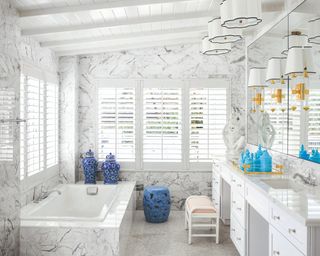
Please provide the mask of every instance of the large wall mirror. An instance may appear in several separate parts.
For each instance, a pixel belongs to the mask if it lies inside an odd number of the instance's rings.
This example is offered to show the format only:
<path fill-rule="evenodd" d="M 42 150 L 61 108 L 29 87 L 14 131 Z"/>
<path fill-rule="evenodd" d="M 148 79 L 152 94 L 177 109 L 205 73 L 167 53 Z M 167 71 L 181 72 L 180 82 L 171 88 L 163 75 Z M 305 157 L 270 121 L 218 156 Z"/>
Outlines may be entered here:
<path fill-rule="evenodd" d="M 248 47 L 248 100 L 247 104 L 248 108 L 247 115 L 248 143 L 255 145 L 261 144 L 264 147 L 284 153 L 287 153 L 288 123 L 288 79 L 283 76 L 286 55 L 285 54 L 288 50 L 288 41 L 286 37 L 288 33 L 288 16 Z"/>
<path fill-rule="evenodd" d="M 320 163 L 320 35 L 320 7 L 316 0 L 306 0 L 285 18 L 248 47 L 248 108 L 247 115 L 248 143 L 256 145 L 260 144 L 269 149 L 299 157 L 306 160 Z"/>

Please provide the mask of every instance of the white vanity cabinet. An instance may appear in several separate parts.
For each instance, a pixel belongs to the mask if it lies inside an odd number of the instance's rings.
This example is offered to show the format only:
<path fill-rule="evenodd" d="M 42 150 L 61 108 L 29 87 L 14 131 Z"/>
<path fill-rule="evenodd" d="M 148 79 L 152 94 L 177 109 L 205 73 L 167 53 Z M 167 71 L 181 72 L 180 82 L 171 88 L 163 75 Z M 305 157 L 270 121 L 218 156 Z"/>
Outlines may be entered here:
<path fill-rule="evenodd" d="M 287 203 L 282 203 L 273 197 L 273 192 L 269 193 L 261 184 L 259 176 L 254 177 L 245 175 L 226 162 L 214 163 L 213 171 L 212 186 L 213 201 L 219 205 L 221 219 L 223 219 L 223 209 L 227 209 L 230 205 L 229 211 L 225 211 L 224 218 L 230 218 L 230 236 L 238 251 L 241 256 L 257 256 L 256 254 L 272 256 L 320 256 L 320 214 L 317 220 L 311 219 L 313 224 L 307 223 L 308 215 L 298 215 L 306 210 L 312 211 L 313 209 L 304 208 L 305 203 L 299 204 L 302 207 L 298 213 L 296 207 L 287 207 Z M 287 202 L 292 204 L 294 199 L 289 196 Z M 227 187 L 224 183 L 228 185 L 229 189 L 223 189 Z M 302 203 L 301 200 L 296 202 Z"/>

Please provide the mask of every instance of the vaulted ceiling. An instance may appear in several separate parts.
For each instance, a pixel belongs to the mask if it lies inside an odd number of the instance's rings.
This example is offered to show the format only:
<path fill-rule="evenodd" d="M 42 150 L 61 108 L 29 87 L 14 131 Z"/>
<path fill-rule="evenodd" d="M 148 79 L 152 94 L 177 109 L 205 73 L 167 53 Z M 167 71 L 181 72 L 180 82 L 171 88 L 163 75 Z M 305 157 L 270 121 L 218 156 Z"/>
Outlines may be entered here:
<path fill-rule="evenodd" d="M 20 16 L 19 21 L 22 31 L 22 35 L 29 36 L 40 42 L 42 46 L 49 47 L 59 55 L 72 55 L 130 49 L 144 47 L 199 42 L 206 33 L 207 29 L 207 23 L 211 18 L 219 15 L 219 0 L 102 0 L 14 0 Z M 283 8 L 283 0 L 263 0 L 264 23 L 275 17 Z M 250 34 L 250 29 L 245 32 Z"/>

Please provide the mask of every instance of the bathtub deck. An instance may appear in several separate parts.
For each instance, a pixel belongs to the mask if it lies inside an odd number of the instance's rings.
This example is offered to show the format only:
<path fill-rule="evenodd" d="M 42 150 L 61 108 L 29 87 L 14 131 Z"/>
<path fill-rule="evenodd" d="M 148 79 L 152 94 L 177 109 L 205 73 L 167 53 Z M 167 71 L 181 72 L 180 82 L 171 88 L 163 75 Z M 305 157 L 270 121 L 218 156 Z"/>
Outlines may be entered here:
<path fill-rule="evenodd" d="M 128 246 L 127 251 L 129 251 L 131 256 L 175 256 L 179 255 L 194 256 L 210 255 L 219 256 L 239 256 L 229 237 L 229 227 L 225 226 L 221 223 L 221 240 L 219 246 L 215 244 L 212 238 L 193 238 L 193 245 L 187 245 L 187 231 L 184 230 L 184 213 L 179 211 L 172 211 L 168 222 L 160 224 L 150 224 L 144 221 L 143 211 L 137 211 L 134 219 Z"/>

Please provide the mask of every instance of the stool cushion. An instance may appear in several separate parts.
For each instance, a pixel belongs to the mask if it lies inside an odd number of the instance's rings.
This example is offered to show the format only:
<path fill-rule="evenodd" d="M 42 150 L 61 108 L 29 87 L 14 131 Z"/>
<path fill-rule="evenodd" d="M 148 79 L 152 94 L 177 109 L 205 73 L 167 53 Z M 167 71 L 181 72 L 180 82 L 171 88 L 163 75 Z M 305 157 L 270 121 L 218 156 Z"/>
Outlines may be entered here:
<path fill-rule="evenodd" d="M 156 223 L 161 223 L 167 221 L 168 218 L 170 213 L 170 207 L 171 203 L 170 198 L 170 193 L 167 187 L 161 186 L 149 186 L 144 189 L 144 196 L 143 201 L 144 211 L 145 217 L 147 222 Z"/>
<path fill-rule="evenodd" d="M 192 213 L 215 213 L 216 211 L 216 210 L 213 205 L 213 202 L 207 197 L 200 196 L 198 197 L 193 197 L 187 200 L 187 205 L 188 209 L 192 211 Z M 197 209 L 197 208 L 201 208 L 202 209 Z"/>

